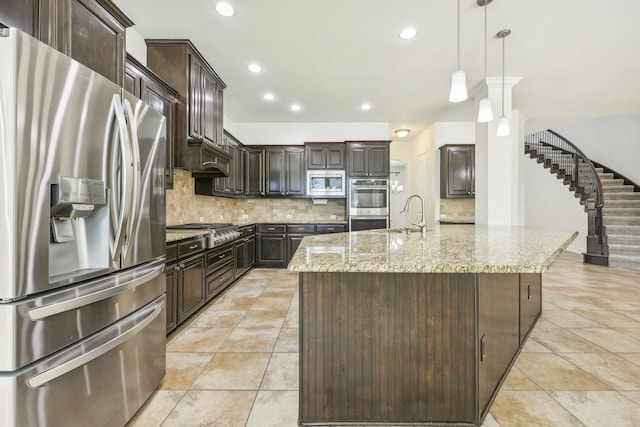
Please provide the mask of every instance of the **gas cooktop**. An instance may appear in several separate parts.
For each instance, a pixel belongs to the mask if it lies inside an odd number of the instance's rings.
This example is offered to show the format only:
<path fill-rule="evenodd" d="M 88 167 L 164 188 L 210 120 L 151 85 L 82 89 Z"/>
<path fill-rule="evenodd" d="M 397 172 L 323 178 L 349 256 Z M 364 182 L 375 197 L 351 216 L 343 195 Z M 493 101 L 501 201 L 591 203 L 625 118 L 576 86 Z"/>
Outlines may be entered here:
<path fill-rule="evenodd" d="M 237 226 L 230 223 L 189 223 L 179 225 L 167 226 L 167 229 L 182 230 L 188 229 L 192 230 L 196 229 L 201 230 L 207 230 L 206 247 L 211 248 L 215 247 L 236 239 L 242 234 L 237 231 Z"/>

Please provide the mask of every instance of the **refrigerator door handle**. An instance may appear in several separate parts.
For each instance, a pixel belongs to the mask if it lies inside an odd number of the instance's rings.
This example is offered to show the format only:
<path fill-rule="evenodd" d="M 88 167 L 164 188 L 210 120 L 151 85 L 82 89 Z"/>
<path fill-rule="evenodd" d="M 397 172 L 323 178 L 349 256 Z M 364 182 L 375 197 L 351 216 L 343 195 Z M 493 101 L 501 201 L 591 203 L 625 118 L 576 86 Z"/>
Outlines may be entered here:
<path fill-rule="evenodd" d="M 101 356 L 126 341 L 139 332 L 152 322 L 162 311 L 165 305 L 164 299 L 152 306 L 147 308 L 140 312 L 140 315 L 147 316 L 141 321 L 128 330 L 102 345 L 87 352 L 76 358 L 55 367 L 33 376 L 27 380 L 27 384 L 32 388 L 38 388 L 75 369 L 84 365 Z"/>
<path fill-rule="evenodd" d="M 130 204 L 129 185 L 131 159 L 131 155 L 129 149 L 129 139 L 126 130 L 126 122 L 120 96 L 116 94 L 112 97 L 111 112 L 115 118 L 118 130 L 118 142 L 120 150 L 120 156 L 118 156 L 118 152 L 116 144 L 114 144 L 111 152 L 110 181 L 109 185 L 111 188 L 110 194 L 111 224 L 113 239 L 110 243 L 111 254 L 113 262 L 119 260 L 125 236 L 124 228 L 129 219 Z M 122 179 L 122 195 L 116 190 L 120 183 L 118 175 L 118 170 Z M 120 200 L 124 200 L 124 205 L 118 210 Z"/>
<path fill-rule="evenodd" d="M 123 102 L 125 115 L 130 137 L 131 162 L 133 177 L 130 209 L 130 215 L 127 222 L 125 239 L 124 243 L 123 254 L 126 257 L 129 247 L 129 242 L 133 235 L 133 231 L 136 220 L 139 214 L 140 200 L 141 175 L 140 154 L 140 149 L 135 118 L 130 102 L 126 98 Z"/>
<path fill-rule="evenodd" d="M 159 276 L 164 270 L 164 263 L 155 267 L 148 273 L 142 276 L 115 286 L 111 286 L 105 289 L 76 298 L 46 305 L 27 310 L 27 316 L 34 321 L 42 319 L 71 310 L 76 309 L 95 302 L 102 300 L 127 290 L 132 289 Z"/>

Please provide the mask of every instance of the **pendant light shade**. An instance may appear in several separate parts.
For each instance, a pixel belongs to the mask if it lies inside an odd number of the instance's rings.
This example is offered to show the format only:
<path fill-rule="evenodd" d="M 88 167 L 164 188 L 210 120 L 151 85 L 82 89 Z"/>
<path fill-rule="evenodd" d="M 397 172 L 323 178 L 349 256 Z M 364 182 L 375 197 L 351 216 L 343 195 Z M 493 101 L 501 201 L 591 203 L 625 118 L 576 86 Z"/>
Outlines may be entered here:
<path fill-rule="evenodd" d="M 460 60 L 460 0 L 458 0 L 457 3 L 457 70 L 453 73 L 451 81 L 451 86 L 449 98 L 449 102 L 460 102 L 466 100 L 468 96 L 467 94 L 466 77 L 465 72 L 461 69 Z"/>
<path fill-rule="evenodd" d="M 487 78 L 487 7 L 491 2 L 493 0 L 478 0 L 478 5 L 484 7 L 484 75 L 485 97 L 478 102 L 478 112 L 477 123 L 486 123 L 493 120 L 493 115 L 491 102 L 488 97 Z"/>
<path fill-rule="evenodd" d="M 491 102 L 489 98 L 484 98 L 479 101 L 478 108 L 478 116 L 477 121 L 480 123 L 485 123 L 489 122 L 493 120 L 493 114 L 492 109 Z"/>
<path fill-rule="evenodd" d="M 510 131 L 509 120 L 506 116 L 501 116 L 498 122 L 497 135 L 498 136 L 508 136 L 510 135 Z"/>
<path fill-rule="evenodd" d="M 460 102 L 466 100 L 468 97 L 466 83 L 466 73 L 462 70 L 458 70 L 452 74 L 450 95 L 449 96 L 449 102 Z"/>
<path fill-rule="evenodd" d="M 504 102 L 505 92 L 504 88 L 505 80 L 505 38 L 511 34 L 511 30 L 507 29 L 501 31 L 497 33 L 497 37 L 502 39 L 502 113 L 498 123 L 497 136 L 506 136 L 510 135 L 509 119 L 505 116 L 504 111 Z"/>

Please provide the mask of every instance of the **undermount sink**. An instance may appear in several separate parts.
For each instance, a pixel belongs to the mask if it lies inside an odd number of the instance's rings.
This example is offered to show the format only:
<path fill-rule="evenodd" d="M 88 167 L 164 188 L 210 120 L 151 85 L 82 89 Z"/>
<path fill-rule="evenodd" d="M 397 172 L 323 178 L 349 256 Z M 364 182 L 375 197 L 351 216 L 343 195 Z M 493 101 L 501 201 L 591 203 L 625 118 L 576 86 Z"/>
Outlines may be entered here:
<path fill-rule="evenodd" d="M 422 231 L 418 228 L 411 228 L 404 227 L 400 228 L 396 228 L 382 229 L 371 230 L 371 231 L 379 233 L 390 233 L 388 234 L 397 233 L 404 233 L 408 234 L 413 233 L 419 233 Z"/>

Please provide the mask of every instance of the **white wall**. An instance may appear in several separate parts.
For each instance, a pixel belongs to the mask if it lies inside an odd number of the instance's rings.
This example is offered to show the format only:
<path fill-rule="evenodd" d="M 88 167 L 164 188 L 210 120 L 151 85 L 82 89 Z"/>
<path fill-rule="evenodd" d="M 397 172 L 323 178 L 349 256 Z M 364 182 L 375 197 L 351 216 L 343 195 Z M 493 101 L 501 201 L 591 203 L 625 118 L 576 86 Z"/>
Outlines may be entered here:
<path fill-rule="evenodd" d="M 625 115 L 623 116 L 607 116 L 558 127 L 553 129 L 578 147 L 590 158 L 618 172 L 640 185 L 640 115 Z"/>
<path fill-rule="evenodd" d="M 233 122 L 225 115 L 224 127 L 244 144 L 251 145 L 300 145 L 306 142 L 327 142 L 351 140 L 389 140 L 389 128 L 388 123 L 280 123 L 243 123 Z"/>
<path fill-rule="evenodd" d="M 579 253 L 586 251 L 587 215 L 579 201 L 565 185 L 540 164 L 533 159 L 527 157 L 524 161 L 525 189 L 525 227 L 533 228 L 579 232 L 579 236 L 573 241 L 568 250 Z"/>
<path fill-rule="evenodd" d="M 131 27 L 126 29 L 126 35 L 125 33 L 126 41 L 126 51 L 129 53 L 141 63 L 146 66 L 147 61 L 147 48 L 146 43 L 143 37 L 134 29 L 136 27 Z"/>

